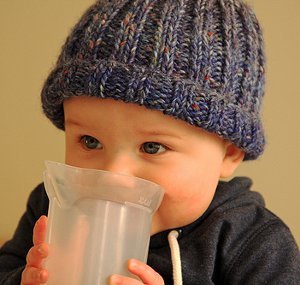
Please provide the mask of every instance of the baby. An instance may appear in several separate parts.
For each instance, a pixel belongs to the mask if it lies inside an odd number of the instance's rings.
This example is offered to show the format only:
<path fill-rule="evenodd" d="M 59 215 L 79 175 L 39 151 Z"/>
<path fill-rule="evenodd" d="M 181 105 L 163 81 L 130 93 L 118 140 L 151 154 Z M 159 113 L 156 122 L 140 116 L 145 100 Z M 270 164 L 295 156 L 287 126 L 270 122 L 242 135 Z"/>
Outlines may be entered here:
<path fill-rule="evenodd" d="M 49 76 L 42 91 L 42 104 L 44 112 L 55 126 L 65 131 L 66 141 L 66 163 L 74 166 L 112 171 L 142 178 L 159 184 L 165 191 L 163 202 L 153 218 L 149 253 L 147 265 L 135 259 L 128 260 L 128 268 L 139 280 L 112 274 L 108 284 L 129 285 L 147 284 L 151 285 L 174 284 L 300 284 L 300 265 L 298 248 L 289 230 L 280 219 L 266 209 L 261 195 L 250 190 L 252 181 L 247 178 L 235 178 L 226 183 L 220 179 L 230 178 L 243 160 L 253 160 L 262 154 L 265 145 L 264 134 L 260 118 L 260 108 L 264 91 L 264 55 L 262 32 L 253 11 L 241 0 L 179 0 L 175 1 L 149 0 L 115 1 L 98 1 L 86 11 L 67 39 L 55 67 Z M 13 239 L 5 244 L 0 251 L 0 284 L 44 284 L 50 277 L 43 265 L 50 252 L 45 242 L 48 202 L 42 183 L 31 194 L 26 212 L 20 222 Z M 179 249 L 179 260 L 172 259 L 169 241 L 175 238 Z"/>

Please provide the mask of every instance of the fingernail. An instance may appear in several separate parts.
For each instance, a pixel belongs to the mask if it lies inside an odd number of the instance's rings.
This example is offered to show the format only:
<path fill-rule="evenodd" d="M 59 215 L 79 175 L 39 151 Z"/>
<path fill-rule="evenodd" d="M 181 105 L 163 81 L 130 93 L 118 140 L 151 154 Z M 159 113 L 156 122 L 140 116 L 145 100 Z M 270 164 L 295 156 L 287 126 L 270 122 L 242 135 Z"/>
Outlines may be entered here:
<path fill-rule="evenodd" d="M 39 253 L 41 257 L 46 257 L 46 253 L 43 247 L 41 246 L 39 246 L 37 250 Z"/>
<path fill-rule="evenodd" d="M 117 275 L 112 275 L 110 278 L 110 284 L 112 285 L 116 285 L 121 284 L 119 282 L 121 281 L 120 277 Z"/>
<path fill-rule="evenodd" d="M 39 219 L 37 221 L 38 225 L 39 224 L 43 221 L 44 217 L 45 216 L 43 216 L 39 217 Z"/>
<path fill-rule="evenodd" d="M 129 268 L 135 270 L 133 269 L 137 269 L 139 266 L 139 265 L 135 260 L 130 260 L 129 264 Z"/>

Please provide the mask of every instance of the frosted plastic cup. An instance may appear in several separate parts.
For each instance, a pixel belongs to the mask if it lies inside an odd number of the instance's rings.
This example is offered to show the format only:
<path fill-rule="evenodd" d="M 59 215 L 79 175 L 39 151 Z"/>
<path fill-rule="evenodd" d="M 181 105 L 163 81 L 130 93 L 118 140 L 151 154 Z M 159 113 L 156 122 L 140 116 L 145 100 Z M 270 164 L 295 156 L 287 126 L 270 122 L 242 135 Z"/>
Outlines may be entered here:
<path fill-rule="evenodd" d="M 119 274 L 132 277 L 127 269 L 127 262 L 131 257 L 145 262 L 148 254 L 152 216 L 159 206 L 163 196 L 163 191 L 157 184 L 138 178 L 100 170 L 84 169 L 50 161 L 46 161 L 46 170 L 44 174 L 44 180 L 49 202 L 47 236 L 50 252 L 45 264 L 49 274 L 48 285 L 106 285 L 110 275 Z"/>

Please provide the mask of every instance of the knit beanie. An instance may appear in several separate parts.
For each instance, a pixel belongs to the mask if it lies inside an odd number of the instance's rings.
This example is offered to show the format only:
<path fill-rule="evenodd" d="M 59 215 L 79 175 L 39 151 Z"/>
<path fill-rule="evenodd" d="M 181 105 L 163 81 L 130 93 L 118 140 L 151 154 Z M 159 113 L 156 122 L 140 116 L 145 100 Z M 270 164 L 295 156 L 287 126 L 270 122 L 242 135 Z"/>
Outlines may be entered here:
<path fill-rule="evenodd" d="M 81 18 L 68 37 L 56 64 L 45 83 L 41 95 L 44 114 L 59 128 L 64 130 L 64 119 L 63 100 L 75 96 L 92 96 L 100 98 L 111 98 L 144 106 L 185 121 L 190 124 L 216 134 L 225 139 L 230 141 L 245 152 L 245 160 L 256 159 L 263 151 L 265 141 L 260 116 L 260 110 L 264 89 L 264 56 L 262 32 L 254 14 L 248 5 L 241 0 L 117 0 L 109 1 L 101 0 L 93 4 Z"/>

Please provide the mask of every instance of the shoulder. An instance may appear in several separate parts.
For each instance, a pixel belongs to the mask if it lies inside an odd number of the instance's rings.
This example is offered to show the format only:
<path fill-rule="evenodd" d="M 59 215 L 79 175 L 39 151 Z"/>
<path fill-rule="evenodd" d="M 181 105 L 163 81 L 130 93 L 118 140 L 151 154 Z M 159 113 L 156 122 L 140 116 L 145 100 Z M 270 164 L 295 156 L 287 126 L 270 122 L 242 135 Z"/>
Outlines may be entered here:
<path fill-rule="evenodd" d="M 39 184 L 31 193 L 29 196 L 25 213 L 22 216 L 11 240 L 7 241 L 0 250 L 0 269 L 2 269 L 9 264 L 17 268 L 25 265 L 27 252 L 32 246 L 32 233 L 34 225 L 38 218 L 42 215 L 46 215 L 48 208 L 48 200 L 43 184 Z M 18 271 L 16 278 L 19 278 L 20 272 Z"/>
<path fill-rule="evenodd" d="M 31 213 L 34 217 L 34 220 L 36 220 L 42 215 L 47 215 L 49 200 L 45 190 L 44 185 L 45 184 L 41 183 L 32 191 L 27 202 L 27 212 Z"/>
<path fill-rule="evenodd" d="M 273 218 L 267 219 L 262 219 L 265 221 L 258 221 L 258 225 L 253 225 L 254 230 L 249 229 L 242 234 L 246 236 L 240 236 L 241 241 L 236 248 L 233 243 L 230 247 L 237 250 L 233 250 L 226 265 L 225 274 L 225 280 L 230 284 L 240 284 L 241 280 L 246 284 L 269 284 L 274 284 L 274 279 L 279 284 L 300 284 L 300 259 L 298 247 L 288 227 L 278 218 L 274 214 Z"/>
<path fill-rule="evenodd" d="M 266 208 L 262 196 L 258 193 L 246 189 L 238 192 L 212 212 L 210 217 L 217 225 L 219 251 L 216 253 L 224 262 L 223 272 L 224 280 L 224 284 L 273 284 L 275 279 L 277 284 L 300 284 L 300 259 L 298 247 L 287 225 L 278 217 Z"/>
<path fill-rule="evenodd" d="M 300 260 L 298 247 L 287 225 L 278 217 L 266 208 L 262 196 L 258 193 L 250 190 L 251 182 L 243 179 L 241 180 L 235 180 L 221 189 L 225 193 L 219 193 L 215 202 L 215 206 L 202 222 L 201 227 L 205 238 L 215 242 L 215 256 L 222 264 L 221 268 L 224 284 L 272 284 L 276 277 L 276 284 L 300 284 Z"/>

